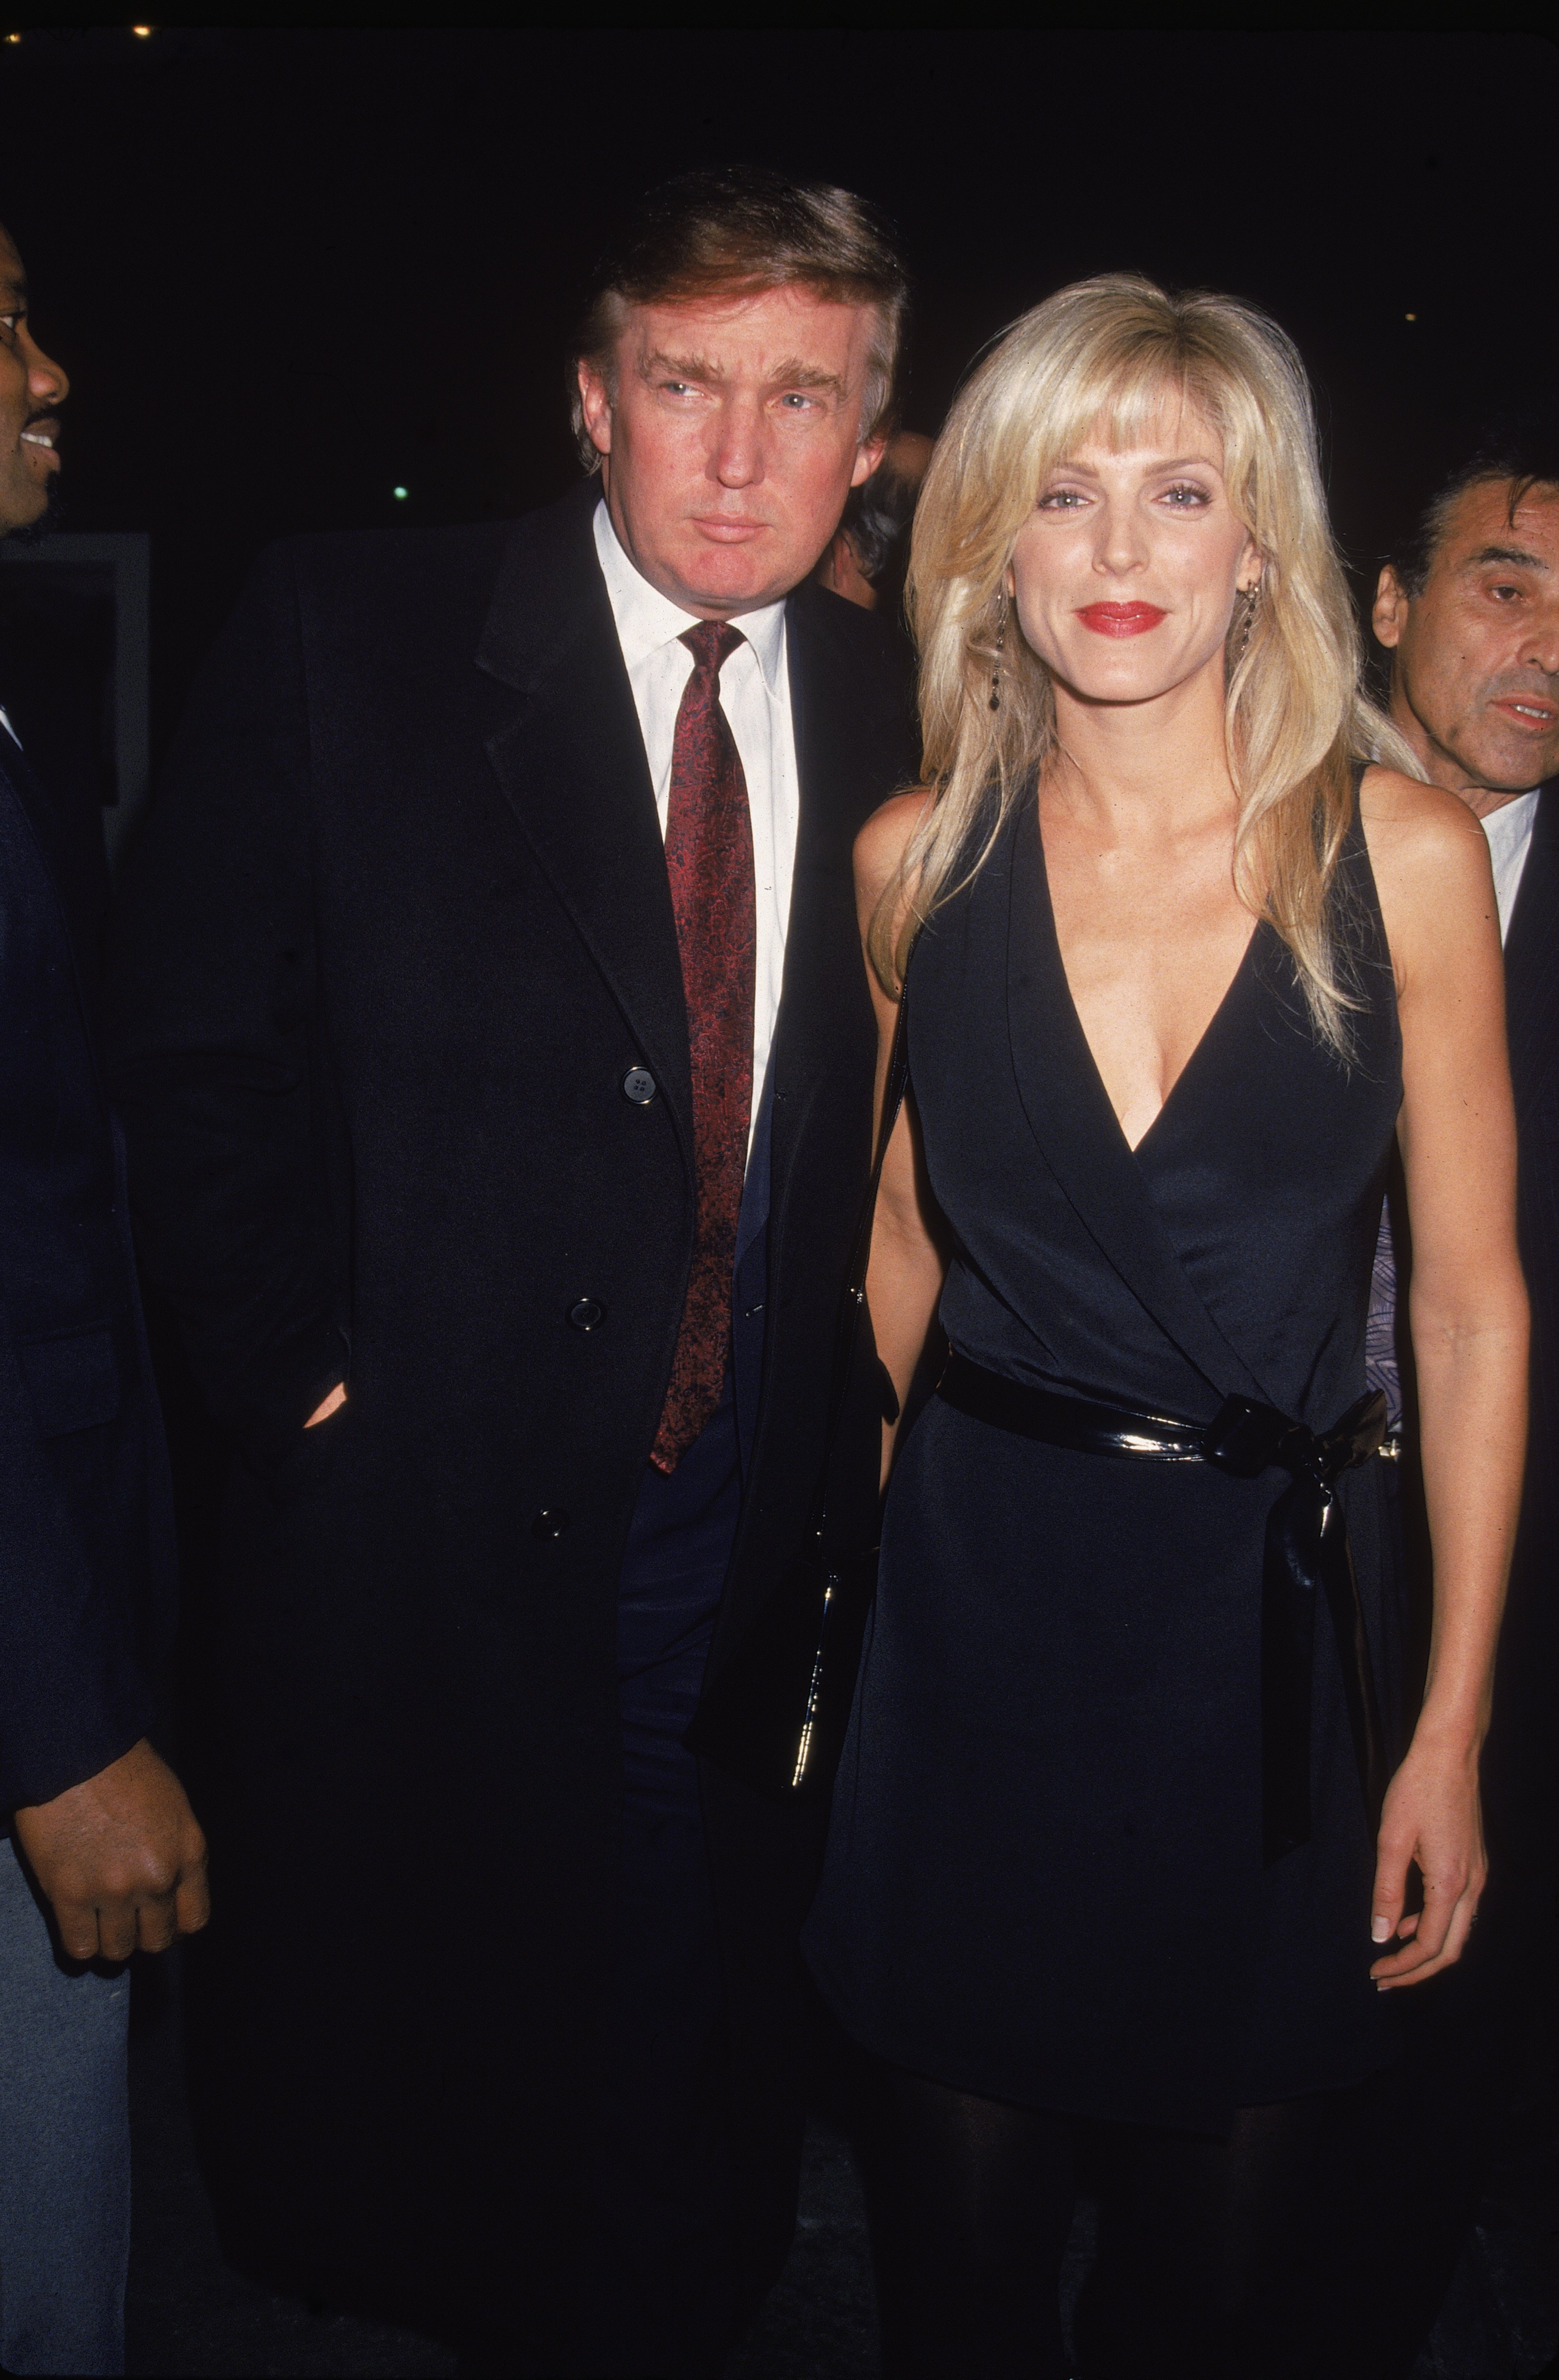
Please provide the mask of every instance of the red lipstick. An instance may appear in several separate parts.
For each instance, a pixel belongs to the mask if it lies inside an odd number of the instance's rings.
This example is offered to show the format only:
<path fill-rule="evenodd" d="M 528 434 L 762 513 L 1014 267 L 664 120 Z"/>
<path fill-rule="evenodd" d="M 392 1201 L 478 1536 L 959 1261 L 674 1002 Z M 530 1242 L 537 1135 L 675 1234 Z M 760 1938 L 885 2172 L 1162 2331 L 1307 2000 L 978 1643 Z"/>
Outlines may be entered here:
<path fill-rule="evenodd" d="M 1077 616 L 1088 628 L 1101 635 L 1118 638 L 1141 634 L 1156 626 L 1166 615 L 1162 608 L 1142 602 L 1100 602 L 1079 610 Z"/>

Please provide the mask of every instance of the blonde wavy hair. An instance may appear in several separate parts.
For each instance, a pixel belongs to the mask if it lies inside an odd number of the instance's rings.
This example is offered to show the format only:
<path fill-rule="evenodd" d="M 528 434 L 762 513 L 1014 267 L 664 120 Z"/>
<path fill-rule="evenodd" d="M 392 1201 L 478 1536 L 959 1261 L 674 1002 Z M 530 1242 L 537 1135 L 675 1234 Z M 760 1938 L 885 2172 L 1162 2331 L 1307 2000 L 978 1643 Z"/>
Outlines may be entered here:
<path fill-rule="evenodd" d="M 1360 1005 L 1337 940 L 1332 886 L 1352 809 L 1352 762 L 1371 759 L 1421 777 L 1408 745 L 1361 690 L 1361 641 L 1327 516 L 1310 388 L 1298 351 L 1278 325 L 1240 300 L 1204 292 L 1172 297 L 1143 277 L 1109 273 L 1061 289 L 1016 322 L 973 373 L 953 407 L 922 491 L 913 533 L 907 601 L 920 655 L 924 781 L 935 793 L 873 917 L 867 947 L 888 990 L 900 984 L 913 931 L 979 870 L 1003 824 L 1058 745 L 1050 674 L 1012 624 L 1000 654 L 1000 707 L 989 707 L 1013 547 L 1048 475 L 1093 432 L 1120 449 L 1137 442 L 1168 396 L 1196 407 L 1220 435 L 1228 498 L 1263 558 L 1254 608 L 1235 602 L 1226 650 L 1227 759 L 1239 803 L 1232 868 L 1239 898 L 1277 929 L 1291 953 L 1318 1036 L 1345 1060 L 1350 1044 L 1346 1014 Z"/>

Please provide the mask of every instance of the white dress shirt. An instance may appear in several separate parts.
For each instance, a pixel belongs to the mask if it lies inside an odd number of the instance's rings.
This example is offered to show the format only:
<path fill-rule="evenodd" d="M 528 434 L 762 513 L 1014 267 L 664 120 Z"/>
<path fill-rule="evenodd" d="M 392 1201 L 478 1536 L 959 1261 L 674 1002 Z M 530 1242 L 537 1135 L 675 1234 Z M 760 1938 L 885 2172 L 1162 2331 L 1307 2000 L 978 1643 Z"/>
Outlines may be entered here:
<path fill-rule="evenodd" d="M 748 794 L 755 880 L 755 962 L 753 1070 L 754 1125 L 763 1092 L 780 999 L 799 815 L 799 793 L 790 697 L 784 603 L 781 600 L 734 620 L 746 641 L 728 657 L 720 674 L 719 699 L 741 760 Z M 695 661 L 679 639 L 696 616 L 675 606 L 639 573 L 620 543 L 603 501 L 594 514 L 595 540 L 641 730 L 662 834 L 666 832 L 676 716 Z"/>
<path fill-rule="evenodd" d="M 1535 788 L 1508 801 L 1480 820 L 1490 845 L 1502 941 L 1505 941 L 1531 839 L 1541 788 Z"/>

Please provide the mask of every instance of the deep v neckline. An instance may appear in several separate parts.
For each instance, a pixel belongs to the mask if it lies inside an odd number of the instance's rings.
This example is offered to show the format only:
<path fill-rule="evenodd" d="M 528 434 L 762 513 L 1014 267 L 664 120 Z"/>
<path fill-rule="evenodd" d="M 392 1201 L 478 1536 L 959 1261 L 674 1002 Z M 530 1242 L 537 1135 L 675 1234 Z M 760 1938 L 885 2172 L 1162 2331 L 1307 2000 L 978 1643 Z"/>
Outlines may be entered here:
<path fill-rule="evenodd" d="M 1038 859 L 1037 884 L 1043 897 L 1043 930 L 1047 931 L 1055 963 L 1082 1049 L 1122 1147 L 1133 1161 L 1139 1160 L 1203 1054 L 1243 985 L 1264 921 L 1257 917 L 1224 991 L 1146 1128 L 1134 1144 L 1129 1140 L 1113 1102 L 1079 1010 L 1060 947 L 1035 788 L 1029 805 L 1029 828 L 1034 839 Z"/>

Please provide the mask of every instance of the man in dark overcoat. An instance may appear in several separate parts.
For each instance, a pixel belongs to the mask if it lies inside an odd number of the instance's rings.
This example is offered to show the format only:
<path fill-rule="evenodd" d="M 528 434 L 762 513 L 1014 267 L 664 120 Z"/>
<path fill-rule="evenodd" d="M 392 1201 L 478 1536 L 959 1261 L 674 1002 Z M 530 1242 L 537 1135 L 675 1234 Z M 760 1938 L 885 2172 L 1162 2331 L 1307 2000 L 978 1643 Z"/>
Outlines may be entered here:
<path fill-rule="evenodd" d="M 1400 2255 L 1374 2282 L 1374 2297 L 1407 2307 L 1399 2327 L 1404 2370 L 1434 2317 L 1476 2213 L 1494 2111 L 1528 2096 L 1535 2025 L 1550 2034 L 1559 1858 L 1559 439 L 1551 421 L 1501 431 L 1458 464 L 1429 499 L 1379 579 L 1372 625 L 1391 659 L 1390 710 L 1432 781 L 1457 794 L 1481 822 L 1489 842 L 1505 958 L 1507 1031 L 1517 1132 L 1519 1245 L 1531 1303 L 1529 1435 L 1525 1481 L 1481 1774 L 1491 1878 L 1465 1968 L 1412 2012 L 1413 2053 L 1399 2070 L 1405 2118 L 1389 2119 L 1401 2145 L 1394 2191 Z M 1427 1565 L 1409 1531 L 1413 1571 Z"/>
<path fill-rule="evenodd" d="M 1551 426 L 1492 442 L 1458 469 L 1431 501 L 1400 559 L 1382 571 L 1374 615 L 1375 635 L 1392 654 L 1391 710 L 1432 781 L 1457 793 L 1481 822 L 1490 844 L 1505 965 L 1507 1028 L 1518 1134 L 1518 1227 L 1532 1309 L 1530 1432 L 1525 1489 L 1497 1669 L 1493 1725 L 1484 1757 L 1484 1794 L 1492 1831 L 1491 1917 L 1517 1895 L 1551 1912 L 1559 1862 L 1559 437 Z"/>
<path fill-rule="evenodd" d="M 130 1953 L 163 1949 L 206 1918 L 205 1845 L 180 1783 L 148 1739 L 160 1716 L 173 1619 L 176 1556 L 162 1428 L 139 1308 L 124 1192 L 121 1143 L 109 1108 L 97 1039 L 98 941 L 106 882 L 99 821 L 74 821 L 36 778 L 22 747 L 30 735 L 32 687 L 0 683 L 0 2369 L 18 2374 L 120 2374 L 131 2194 L 127 2059 Z M 33 338 L 21 258 L 0 227 L 0 538 L 41 527 L 60 467 L 60 413 L 69 382 Z"/>
<path fill-rule="evenodd" d="M 887 435 L 903 280 L 861 201 L 758 173 L 692 176 L 652 196 L 603 275 L 579 343 L 576 431 L 598 479 L 516 526 L 299 540 L 265 559 L 203 676 L 145 835 L 117 935 L 118 1067 L 142 1260 L 179 1316 L 193 1367 L 238 1448 L 226 1510 L 213 1677 L 213 1836 L 223 1899 L 198 1997 L 198 2062 L 218 2212 L 234 2252 L 279 2284 L 483 2341 L 538 2373 L 712 2372 L 780 2265 L 793 2218 L 799 2134 L 796 1936 L 815 1870 L 816 1815 L 757 1796 L 683 1748 L 700 1685 L 739 1646 L 803 1541 L 821 1461 L 836 1312 L 868 1166 L 874 1034 L 850 884 L 854 832 L 912 769 L 909 691 L 890 632 L 808 577 Z M 857 1415 L 862 1527 L 870 1528 L 876 1415 Z"/>

